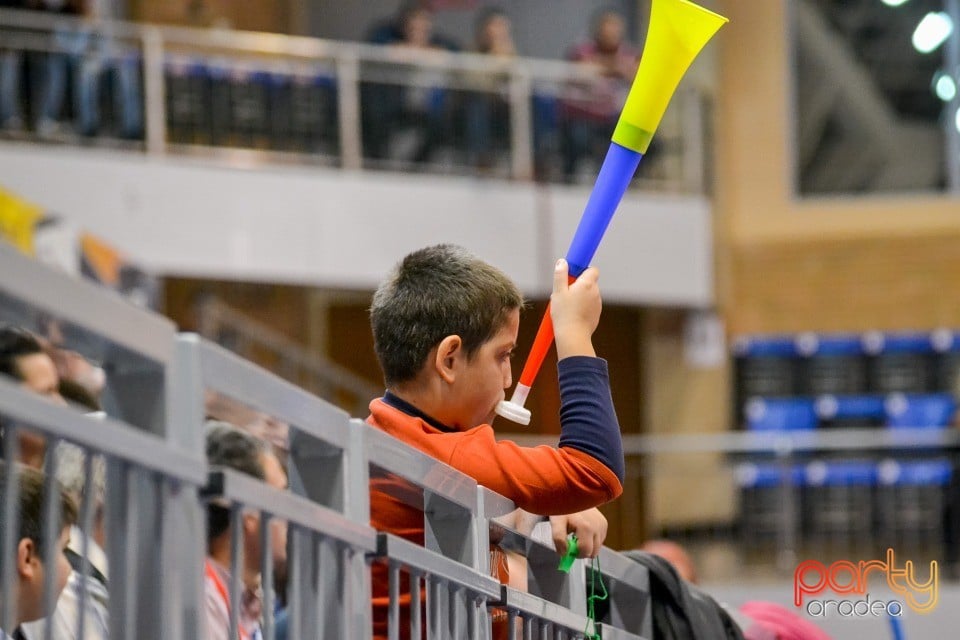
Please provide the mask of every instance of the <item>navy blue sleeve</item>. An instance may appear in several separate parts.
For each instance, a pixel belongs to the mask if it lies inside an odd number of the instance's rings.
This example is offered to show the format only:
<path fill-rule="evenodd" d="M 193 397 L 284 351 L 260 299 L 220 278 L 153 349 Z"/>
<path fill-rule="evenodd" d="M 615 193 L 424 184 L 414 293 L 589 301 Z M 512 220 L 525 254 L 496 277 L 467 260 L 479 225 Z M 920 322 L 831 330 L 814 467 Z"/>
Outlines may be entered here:
<path fill-rule="evenodd" d="M 559 446 L 578 449 L 606 465 L 623 484 L 625 474 L 625 464 L 620 429 L 610 391 L 607 364 L 604 359 L 585 356 L 572 356 L 560 360 L 558 364 L 559 385 L 561 402 L 560 411 L 561 432 Z"/>

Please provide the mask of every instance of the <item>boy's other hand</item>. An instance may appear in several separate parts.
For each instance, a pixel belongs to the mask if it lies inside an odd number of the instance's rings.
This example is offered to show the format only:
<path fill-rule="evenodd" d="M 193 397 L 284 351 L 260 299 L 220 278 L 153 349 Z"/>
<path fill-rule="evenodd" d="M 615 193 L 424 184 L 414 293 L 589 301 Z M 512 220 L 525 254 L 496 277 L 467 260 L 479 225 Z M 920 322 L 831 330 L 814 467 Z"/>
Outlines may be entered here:
<path fill-rule="evenodd" d="M 582 512 L 566 515 L 550 517 L 552 535 L 556 550 L 562 556 L 567 553 L 568 534 L 573 533 L 578 537 L 578 550 L 577 557 L 582 558 L 593 558 L 599 555 L 602 546 L 607 534 L 608 522 L 604 515 L 597 509 L 593 508 Z"/>
<path fill-rule="evenodd" d="M 562 259 L 556 263 L 553 282 L 553 292 L 551 296 L 551 317 L 554 328 L 558 359 L 577 355 L 596 356 L 591 338 L 599 322 L 602 304 L 598 283 L 599 273 L 597 269 L 592 267 L 585 270 L 575 282 L 568 283 L 568 263 Z"/>

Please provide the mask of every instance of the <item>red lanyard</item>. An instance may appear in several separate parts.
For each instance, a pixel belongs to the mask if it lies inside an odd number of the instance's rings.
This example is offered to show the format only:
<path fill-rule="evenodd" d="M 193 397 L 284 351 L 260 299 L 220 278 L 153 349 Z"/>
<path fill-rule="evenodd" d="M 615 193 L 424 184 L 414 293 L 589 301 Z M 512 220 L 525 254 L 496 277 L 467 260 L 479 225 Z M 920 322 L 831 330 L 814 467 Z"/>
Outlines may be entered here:
<path fill-rule="evenodd" d="M 226 605 L 229 619 L 230 605 L 229 595 L 226 588 L 216 570 L 210 561 L 206 559 L 205 564 L 205 574 L 212 582 Z M 238 632 L 241 640 L 251 640 L 250 636 L 245 633 L 239 620 L 239 610 L 238 612 Z"/>

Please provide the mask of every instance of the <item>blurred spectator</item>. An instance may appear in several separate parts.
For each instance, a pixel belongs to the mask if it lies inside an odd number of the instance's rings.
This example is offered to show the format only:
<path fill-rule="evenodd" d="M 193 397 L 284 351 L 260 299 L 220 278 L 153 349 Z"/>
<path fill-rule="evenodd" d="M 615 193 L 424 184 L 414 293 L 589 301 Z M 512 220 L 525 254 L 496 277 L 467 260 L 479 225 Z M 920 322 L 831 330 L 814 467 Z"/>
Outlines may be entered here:
<path fill-rule="evenodd" d="M 23 129 L 24 123 L 22 112 L 21 82 L 23 63 L 23 55 L 21 51 L 0 46 L 0 129 L 13 130 Z M 25 0 L 0 0 L 0 9 L 23 9 L 25 4 Z"/>
<path fill-rule="evenodd" d="M 66 95 L 71 95 L 70 111 L 74 132 L 86 136 L 96 135 L 101 129 L 101 90 L 108 85 L 113 89 L 112 109 L 117 135 L 124 138 L 137 138 L 142 136 L 143 125 L 139 62 L 136 57 L 118 50 L 112 41 L 96 32 L 92 21 L 96 19 L 97 2 L 93 0 L 32 0 L 31 6 L 42 10 L 85 18 L 81 23 L 60 26 L 52 34 L 51 50 L 40 56 L 41 63 L 32 77 L 34 126 L 38 136 L 43 138 L 54 137 L 62 131 Z"/>
<path fill-rule="evenodd" d="M 104 369 L 91 362 L 79 353 L 72 350 L 60 348 L 51 348 L 49 352 L 56 366 L 61 382 L 61 390 L 65 385 L 71 395 L 71 399 L 93 411 L 98 411 L 101 396 L 106 386 L 106 375 Z"/>
<path fill-rule="evenodd" d="M 284 464 L 289 450 L 289 425 L 224 395 L 208 391 L 205 396 L 205 414 L 208 419 L 229 423 L 261 440 L 270 444 L 277 455 Z"/>
<path fill-rule="evenodd" d="M 89 28 L 59 25 L 53 32 L 49 51 L 32 55 L 33 61 L 30 82 L 34 127 L 39 137 L 48 138 L 61 133 L 65 99 L 69 82 L 73 98 L 72 109 L 77 129 L 82 133 L 92 129 L 94 120 L 97 116 L 96 89 L 95 81 L 98 77 L 87 57 L 87 50 L 90 43 Z M 59 14 L 82 16 L 86 14 L 93 3 L 89 0 L 27 0 L 28 8 Z"/>
<path fill-rule="evenodd" d="M 205 604 L 208 640 L 229 640 L 229 587 L 231 580 L 229 569 L 232 558 L 230 546 L 230 509 L 222 504 L 212 503 L 208 507 L 208 557 L 205 563 Z M 208 461 L 211 465 L 231 468 L 259 479 L 276 488 L 287 489 L 287 477 L 277 458 L 263 442 L 227 423 L 210 422 L 207 427 L 206 450 Z M 260 577 L 261 536 L 259 514 L 248 512 L 242 516 L 243 572 L 242 578 L 243 590 L 239 607 L 239 626 L 241 638 L 253 639 L 259 637 L 262 608 L 262 591 Z M 273 519 L 272 554 L 275 564 L 286 566 L 286 524 Z"/>
<path fill-rule="evenodd" d="M 417 137 L 413 150 L 406 159 L 416 163 L 427 162 L 440 143 L 449 123 L 448 97 L 442 71 L 406 64 L 410 62 L 410 54 L 436 53 L 453 49 L 449 42 L 435 34 L 433 26 L 433 13 L 422 3 L 412 2 L 404 5 L 395 20 L 388 24 L 374 28 L 369 39 L 373 43 L 388 45 L 395 54 L 397 64 L 391 64 L 386 70 L 394 80 L 388 84 L 368 82 L 363 84 L 361 93 L 365 156 L 378 160 L 388 159 L 395 133 L 404 128 L 412 129 Z"/>
<path fill-rule="evenodd" d="M 428 39 L 430 47 L 458 52 L 460 48 L 455 41 L 433 30 L 432 25 L 432 13 L 429 7 L 429 3 L 422 0 L 408 0 L 401 5 L 398 12 L 390 18 L 377 24 L 371 28 L 367 39 L 371 44 L 387 45 L 400 43 L 408 40 L 408 21 L 411 14 L 424 13 L 430 17 L 431 24 L 428 30 Z"/>
<path fill-rule="evenodd" d="M 468 86 L 471 90 L 465 106 L 466 142 L 470 163 L 482 169 L 492 167 L 494 144 L 498 141 L 505 146 L 509 147 L 509 105 L 506 94 L 508 90 L 506 76 L 488 72 L 475 74 L 470 78 Z M 511 21 L 505 12 L 498 8 L 489 8 L 480 14 L 477 20 L 475 34 L 477 52 L 505 61 L 505 66 L 517 55 L 512 35 Z"/>
<path fill-rule="evenodd" d="M 595 81 L 570 83 L 565 91 L 561 106 L 564 177 L 568 183 L 574 180 L 579 161 L 585 156 L 595 158 L 599 164 L 609 144 L 611 137 L 637 68 L 639 52 L 624 40 L 625 22 L 617 12 L 607 10 L 598 14 L 593 23 L 592 38 L 574 47 L 567 56 L 570 60 L 588 65 L 597 71 L 598 76 Z"/>
<path fill-rule="evenodd" d="M 0 373 L 12 377 L 20 382 L 22 387 L 47 398 L 59 404 L 66 404 L 59 392 L 59 377 L 53 361 L 33 334 L 17 327 L 3 326 L 0 329 Z M 42 468 L 46 448 L 45 439 L 41 436 L 25 431 L 20 431 L 19 444 L 19 460 L 25 464 L 37 469 Z"/>
<path fill-rule="evenodd" d="M 43 587 L 45 579 L 55 581 L 54 593 L 57 597 L 63 590 L 70 572 L 70 565 L 61 550 L 66 546 L 70 527 L 76 520 L 77 511 L 74 502 L 63 492 L 60 496 L 60 531 L 54 556 L 56 564 L 52 567 L 44 567 L 44 510 L 45 494 L 43 473 L 26 467 L 20 467 L 17 472 L 19 487 L 19 532 L 17 536 L 13 593 L 0 593 L 0 598 L 10 598 L 15 602 L 16 626 L 42 618 L 49 612 L 43 611 Z M 9 523 L 2 521 L 6 511 L 2 502 L 6 487 L 6 466 L 0 462 L 0 527 L 9 531 Z M 23 638 L 22 631 L 18 628 L 10 631 L 14 638 Z M 7 637 L 4 630 L 0 630 L 0 637 Z"/>
<path fill-rule="evenodd" d="M 92 486 L 86 486 L 85 467 L 86 454 L 80 447 L 66 442 L 60 442 L 55 450 L 57 461 L 57 478 L 67 495 L 77 504 L 82 504 L 86 495 L 93 501 L 93 528 L 88 537 L 75 523 L 70 527 L 69 538 L 64 553 L 72 569 L 65 588 L 58 599 L 51 621 L 53 627 L 52 636 L 53 640 L 73 640 L 79 636 L 77 628 L 81 589 L 85 586 L 87 593 L 84 629 L 84 638 L 88 640 L 107 640 L 109 636 L 109 604 L 107 556 L 104 547 L 106 540 L 104 514 L 106 466 L 103 456 L 94 456 Z M 23 626 L 25 640 L 43 640 L 45 621 L 37 621 Z M 81 574 L 84 550 L 89 560 L 89 571 L 86 577 Z"/>
<path fill-rule="evenodd" d="M 639 549 L 658 556 L 668 561 L 677 571 L 681 578 L 693 584 L 698 584 L 698 575 L 692 559 L 685 549 L 677 543 L 664 539 L 651 539 L 642 544 Z"/>

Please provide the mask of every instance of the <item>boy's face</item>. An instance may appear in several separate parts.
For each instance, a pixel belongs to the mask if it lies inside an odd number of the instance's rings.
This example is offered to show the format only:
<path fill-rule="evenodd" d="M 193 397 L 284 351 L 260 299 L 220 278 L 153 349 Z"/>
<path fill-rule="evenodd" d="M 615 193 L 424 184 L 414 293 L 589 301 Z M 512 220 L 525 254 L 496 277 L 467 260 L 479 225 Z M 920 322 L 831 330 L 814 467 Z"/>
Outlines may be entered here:
<path fill-rule="evenodd" d="M 34 549 L 32 553 L 27 554 L 22 560 L 19 568 L 20 578 L 20 585 L 18 619 L 22 622 L 27 622 L 45 617 L 51 613 L 43 610 L 43 586 L 48 567 L 43 564 L 43 559 Z M 57 551 L 54 555 L 54 564 L 50 578 L 55 581 L 53 602 L 55 603 L 67 583 L 71 570 L 69 562 L 64 553 L 69 540 L 70 527 L 64 527 L 57 543 Z"/>
<path fill-rule="evenodd" d="M 505 397 L 504 390 L 509 388 L 512 384 L 511 356 L 515 347 L 519 326 L 519 309 L 514 309 L 507 314 L 505 322 L 493 337 L 481 345 L 469 360 L 463 353 L 458 374 L 451 388 L 454 399 L 451 405 L 458 409 L 450 425 L 463 430 L 483 424 L 490 424 L 494 418 L 496 405 Z"/>

